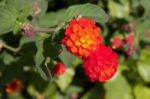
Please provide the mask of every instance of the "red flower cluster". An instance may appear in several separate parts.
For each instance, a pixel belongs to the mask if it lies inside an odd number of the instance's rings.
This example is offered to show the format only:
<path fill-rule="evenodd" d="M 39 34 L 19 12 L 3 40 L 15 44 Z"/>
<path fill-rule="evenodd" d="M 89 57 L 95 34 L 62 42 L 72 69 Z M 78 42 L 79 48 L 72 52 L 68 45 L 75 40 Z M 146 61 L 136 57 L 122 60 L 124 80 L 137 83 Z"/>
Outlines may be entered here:
<path fill-rule="evenodd" d="M 87 18 L 81 18 L 79 19 L 75 19 L 71 20 L 69 25 L 66 29 L 65 32 L 65 36 L 62 41 L 63 43 L 66 47 L 71 53 L 83 58 L 84 57 L 88 57 L 89 53 L 91 53 L 91 52 L 96 50 L 97 46 L 101 43 L 102 43 L 102 37 L 99 35 L 101 31 L 99 27 L 97 27 L 95 21 L 93 21 Z"/>
<path fill-rule="evenodd" d="M 97 50 L 90 54 L 89 57 L 83 60 L 83 66 L 85 73 L 90 79 L 91 81 L 95 81 L 104 82 L 104 81 L 109 79 L 116 73 L 117 69 L 118 62 L 117 59 L 117 54 L 112 51 L 111 48 L 109 48 L 102 44 L 100 44 L 97 49 Z"/>
<path fill-rule="evenodd" d="M 119 48 L 123 46 L 124 42 L 120 36 L 116 36 L 112 39 L 111 40 L 111 44 L 113 49 L 115 49 Z"/>
<path fill-rule="evenodd" d="M 13 80 L 11 83 L 7 84 L 5 89 L 8 94 L 13 94 L 15 92 L 19 92 L 21 90 L 22 86 L 22 84 L 20 80 Z"/>
<path fill-rule="evenodd" d="M 85 74 L 89 77 L 91 81 L 95 81 L 104 82 L 104 81 L 109 79 L 114 75 L 117 70 L 117 54 L 112 51 L 111 48 L 109 48 L 102 44 L 102 41 L 103 39 L 99 34 L 101 31 L 99 27 L 97 27 L 95 21 L 93 21 L 87 18 L 81 18 L 79 19 L 75 19 L 71 20 L 69 25 L 66 29 L 65 32 L 65 36 L 62 41 L 63 43 L 69 51 L 77 56 L 81 57 L 83 60 L 83 66 Z"/>
<path fill-rule="evenodd" d="M 53 74 L 58 75 L 58 76 L 64 74 L 66 70 L 65 65 L 63 63 L 60 63 L 56 64 L 52 70 Z"/>
<path fill-rule="evenodd" d="M 125 43 L 130 46 L 133 46 L 134 44 L 135 37 L 134 34 L 130 33 L 132 34 L 128 34 L 125 39 Z"/>
<path fill-rule="evenodd" d="M 129 33 L 129 34 L 124 37 L 126 38 L 122 38 L 119 36 L 118 35 L 116 36 L 112 39 L 111 40 L 111 45 L 113 49 L 122 48 L 123 48 L 124 52 L 128 55 L 130 56 L 133 55 L 136 50 L 134 43 L 135 43 L 135 35 L 133 33 Z"/>

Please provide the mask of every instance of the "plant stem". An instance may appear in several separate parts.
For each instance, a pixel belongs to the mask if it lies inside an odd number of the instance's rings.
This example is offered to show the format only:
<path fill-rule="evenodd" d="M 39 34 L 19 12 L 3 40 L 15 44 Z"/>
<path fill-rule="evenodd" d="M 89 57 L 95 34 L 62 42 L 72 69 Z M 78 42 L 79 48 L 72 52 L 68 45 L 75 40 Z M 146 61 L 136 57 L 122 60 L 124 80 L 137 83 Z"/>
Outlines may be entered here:
<path fill-rule="evenodd" d="M 15 48 L 4 43 L 3 42 L 3 47 L 11 51 L 15 52 L 19 51 L 19 48 Z"/>
<path fill-rule="evenodd" d="M 35 32 L 54 32 L 56 28 L 39 28 L 35 30 L 37 31 Z"/>
<path fill-rule="evenodd" d="M 52 28 L 38 28 L 37 27 L 36 32 L 51 32 L 49 33 L 54 32 L 59 32 L 61 28 L 62 29 L 65 25 L 65 23 L 63 22 L 61 23 L 59 23 L 61 24 L 56 27 Z"/>

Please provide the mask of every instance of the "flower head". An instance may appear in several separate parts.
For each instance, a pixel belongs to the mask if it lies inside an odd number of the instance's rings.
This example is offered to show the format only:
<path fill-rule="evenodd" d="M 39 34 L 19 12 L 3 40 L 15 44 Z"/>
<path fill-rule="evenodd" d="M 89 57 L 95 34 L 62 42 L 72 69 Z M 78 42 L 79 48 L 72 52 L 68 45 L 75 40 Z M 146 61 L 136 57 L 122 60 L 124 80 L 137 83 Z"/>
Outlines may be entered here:
<path fill-rule="evenodd" d="M 21 90 L 22 86 L 22 84 L 20 80 L 13 80 L 13 81 L 8 84 L 7 84 L 5 89 L 8 94 L 13 94 L 15 92 L 19 92 Z"/>
<path fill-rule="evenodd" d="M 131 33 L 127 35 L 125 39 L 126 44 L 130 46 L 133 46 L 134 44 L 135 37 L 133 33 Z"/>
<path fill-rule="evenodd" d="M 116 36 L 112 39 L 111 40 L 111 44 L 113 49 L 115 49 L 119 48 L 123 46 L 124 42 L 120 36 Z"/>
<path fill-rule="evenodd" d="M 132 56 L 136 51 L 136 50 L 135 46 L 130 46 L 125 49 L 125 53 L 129 56 Z"/>
<path fill-rule="evenodd" d="M 131 22 L 123 25 L 123 29 L 128 32 L 135 32 L 135 22 Z"/>
<path fill-rule="evenodd" d="M 34 36 L 36 32 L 34 27 L 30 24 L 26 23 L 24 23 L 21 28 L 21 30 L 26 37 L 30 37 Z"/>
<path fill-rule="evenodd" d="M 59 63 L 55 65 L 52 69 L 53 74 L 58 75 L 58 76 L 64 74 L 66 70 L 66 68 L 64 64 L 63 63 Z"/>
<path fill-rule="evenodd" d="M 109 48 L 102 44 L 100 44 L 96 50 L 97 51 L 92 52 L 89 56 L 90 57 L 85 58 L 83 61 L 83 68 L 85 73 L 89 78 L 91 81 L 95 81 L 104 82 L 104 81 L 109 79 L 116 73 L 118 64 L 117 58 L 118 58 L 117 54 L 114 52 L 113 52 L 111 48 Z"/>
<path fill-rule="evenodd" d="M 99 34 L 101 31 L 99 27 L 97 27 L 95 21 L 93 21 L 87 18 L 82 18 L 78 19 L 75 19 L 71 20 L 69 25 L 65 30 L 65 36 L 62 41 L 63 43 L 66 47 L 71 53 L 76 55 L 80 57 L 86 57 L 88 56 L 90 52 L 95 51 L 98 45 L 102 42 L 102 38 Z"/>

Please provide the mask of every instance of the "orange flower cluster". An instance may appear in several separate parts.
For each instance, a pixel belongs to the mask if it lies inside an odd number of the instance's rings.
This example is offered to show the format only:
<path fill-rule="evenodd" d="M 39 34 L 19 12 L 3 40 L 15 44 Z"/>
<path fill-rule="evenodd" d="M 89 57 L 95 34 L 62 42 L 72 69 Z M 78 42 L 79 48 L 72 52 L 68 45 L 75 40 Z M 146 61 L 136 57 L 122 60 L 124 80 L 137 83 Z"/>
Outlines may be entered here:
<path fill-rule="evenodd" d="M 98 34 L 100 34 L 101 30 L 98 26 L 97 28 L 95 21 L 93 21 L 87 18 L 82 18 L 78 19 L 75 19 L 71 20 L 69 25 L 65 30 L 65 36 L 62 41 L 65 46 L 66 44 L 66 47 L 71 53 L 83 58 L 86 57 L 88 57 L 89 53 L 90 53 L 96 50 L 97 46 L 102 43 L 102 37 Z"/>
<path fill-rule="evenodd" d="M 13 80 L 11 83 L 7 84 L 5 89 L 8 94 L 13 94 L 15 92 L 19 92 L 21 90 L 22 86 L 22 84 L 20 80 Z"/>
<path fill-rule="evenodd" d="M 116 73 L 118 65 L 118 58 L 116 53 L 112 51 L 112 49 L 102 44 L 102 40 L 103 40 L 102 36 L 100 36 L 101 31 L 99 27 L 97 27 L 95 21 L 93 21 L 87 18 L 82 18 L 78 19 L 75 19 L 71 20 L 69 25 L 65 30 L 65 36 L 62 41 L 65 46 L 66 46 L 67 50 L 71 52 L 73 54 L 82 58 L 83 60 L 83 67 L 85 74 L 89 77 L 91 81 L 94 81 L 103 82 L 111 78 Z M 118 41 L 117 42 L 118 44 Z"/>

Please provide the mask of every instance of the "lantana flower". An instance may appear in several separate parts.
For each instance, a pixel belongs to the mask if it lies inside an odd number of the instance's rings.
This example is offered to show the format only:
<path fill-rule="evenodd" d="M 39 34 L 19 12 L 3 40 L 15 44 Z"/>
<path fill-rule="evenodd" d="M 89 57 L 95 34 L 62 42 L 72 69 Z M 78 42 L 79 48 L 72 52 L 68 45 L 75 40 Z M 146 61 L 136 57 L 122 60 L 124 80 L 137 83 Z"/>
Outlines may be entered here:
<path fill-rule="evenodd" d="M 102 43 L 102 37 L 100 36 L 101 30 L 97 25 L 96 27 L 96 22 L 91 20 L 87 18 L 82 18 L 78 19 L 73 19 L 71 20 L 69 25 L 65 30 L 65 35 L 62 41 L 63 43 L 70 52 L 75 55 L 83 58 L 84 57 L 88 57 L 88 56 L 91 52 L 95 51 L 98 45 Z"/>
<path fill-rule="evenodd" d="M 100 44 L 97 49 L 97 50 L 93 52 L 88 56 L 90 57 L 85 58 L 83 61 L 83 68 L 85 73 L 89 78 L 92 82 L 93 81 L 103 82 L 111 78 L 112 77 L 113 77 L 117 70 L 118 64 L 118 57 L 116 53 L 112 51 L 112 49 L 102 44 Z"/>

